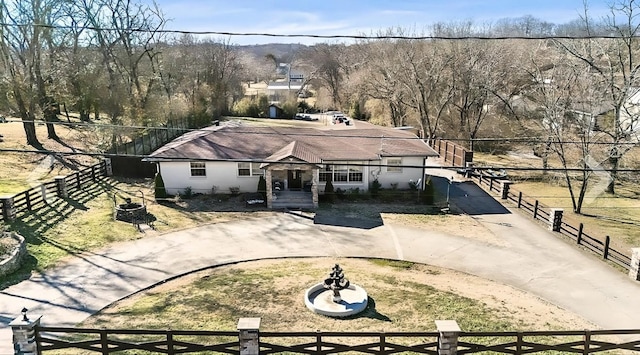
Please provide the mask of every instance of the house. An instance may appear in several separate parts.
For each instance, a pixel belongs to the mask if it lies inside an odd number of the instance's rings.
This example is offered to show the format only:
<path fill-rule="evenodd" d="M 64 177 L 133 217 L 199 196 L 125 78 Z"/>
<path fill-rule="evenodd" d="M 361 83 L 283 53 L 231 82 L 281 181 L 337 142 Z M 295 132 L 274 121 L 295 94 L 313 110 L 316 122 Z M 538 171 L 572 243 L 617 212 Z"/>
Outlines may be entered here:
<path fill-rule="evenodd" d="M 327 182 L 331 179 L 334 189 L 366 191 L 375 179 L 385 188 L 409 188 L 409 181 L 424 181 L 426 159 L 439 156 L 436 152 L 411 132 L 377 126 L 358 121 L 357 126 L 341 130 L 286 127 L 262 127 L 221 125 L 187 133 L 155 151 L 145 161 L 155 162 L 168 194 L 178 194 L 189 188 L 195 193 L 209 193 L 217 191 L 257 192 L 259 178 L 263 176 L 267 183 L 267 205 L 271 208 L 283 203 L 282 195 L 290 192 L 300 194 L 309 207 L 317 207 L 319 193 L 323 193 Z"/>

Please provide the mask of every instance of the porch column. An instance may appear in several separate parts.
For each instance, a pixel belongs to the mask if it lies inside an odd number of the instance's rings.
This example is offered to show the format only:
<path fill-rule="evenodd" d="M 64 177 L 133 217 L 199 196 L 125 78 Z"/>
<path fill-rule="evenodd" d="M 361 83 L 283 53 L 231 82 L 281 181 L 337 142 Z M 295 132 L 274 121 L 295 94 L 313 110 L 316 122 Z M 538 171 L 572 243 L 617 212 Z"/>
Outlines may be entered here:
<path fill-rule="evenodd" d="M 313 204 L 314 208 L 318 208 L 319 204 L 318 195 L 319 172 L 319 168 L 316 167 L 312 169 L 312 188 L 311 186 Z"/>
<path fill-rule="evenodd" d="M 265 170 L 266 190 L 266 196 L 267 208 L 272 208 L 272 173 L 270 167 L 266 167 Z"/>

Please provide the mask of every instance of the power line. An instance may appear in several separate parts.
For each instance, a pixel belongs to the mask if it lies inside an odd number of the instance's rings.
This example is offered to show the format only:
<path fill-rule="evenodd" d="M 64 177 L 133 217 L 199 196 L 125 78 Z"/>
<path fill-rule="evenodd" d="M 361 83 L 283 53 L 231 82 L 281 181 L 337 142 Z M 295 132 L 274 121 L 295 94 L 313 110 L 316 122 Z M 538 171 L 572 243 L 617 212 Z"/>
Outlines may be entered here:
<path fill-rule="evenodd" d="M 166 126 L 143 126 L 86 122 L 74 122 L 34 120 L 6 119 L 6 123 L 22 123 L 49 124 L 65 126 L 79 126 L 105 128 L 117 128 L 147 130 L 159 130 L 174 131 L 179 130 L 191 132 L 201 131 L 205 132 L 213 132 L 210 127 L 200 128 L 186 128 Z M 457 142 L 478 142 L 525 143 L 549 143 L 548 136 L 538 137 L 533 136 L 529 137 L 495 137 L 473 138 L 457 138 L 437 137 L 438 140 Z M 303 136 L 316 137 L 325 137 L 327 136 L 345 138 L 380 138 L 398 140 L 419 140 L 424 141 L 424 138 L 414 137 L 398 137 L 359 135 L 345 135 L 335 134 L 329 135 L 320 133 L 316 134 L 311 134 L 307 133 Z M 592 145 L 615 145 L 622 146 L 626 145 L 635 146 L 640 146 L 640 142 L 588 142 Z M 578 144 L 582 143 L 581 141 L 561 140 L 555 140 L 551 143 L 560 144 Z M 278 135 L 282 135 L 282 133 L 274 132 L 241 132 L 245 134 Z M 264 126 L 242 126 L 246 128 L 259 127 L 266 127 Z M 394 129 L 393 127 L 381 127 L 383 128 Z M 313 127 L 303 127 L 306 128 L 315 128 Z"/>
<path fill-rule="evenodd" d="M 80 155 L 96 157 L 100 157 L 115 158 L 119 157 L 140 158 L 153 158 L 149 155 L 145 154 L 119 154 L 103 152 L 68 152 L 48 150 L 35 150 L 4 148 L 0 148 L 0 152 L 27 153 L 67 156 Z M 324 164 L 337 166 L 372 167 L 390 167 L 401 168 L 454 170 L 468 168 L 464 166 L 417 165 L 397 165 L 362 163 L 347 163 L 343 164 L 333 161 L 328 161 Z M 476 171 L 498 170 L 523 171 L 572 172 L 588 172 L 593 170 L 586 168 L 559 168 L 549 167 L 545 168 L 529 167 L 503 166 L 483 166 L 485 167 L 473 166 Z M 243 162 L 264 163 L 269 164 L 282 162 L 262 159 L 221 159 L 199 158 L 155 158 L 159 161 L 174 161 L 191 162 L 195 161 L 208 162 Z M 622 173 L 640 173 L 640 169 L 628 169 L 620 168 L 614 171 Z M 292 161 L 286 163 L 293 165 L 304 165 L 309 163 Z M 611 172 L 615 169 L 600 169 L 597 171 Z"/>
<path fill-rule="evenodd" d="M 237 37 L 263 37 L 286 38 L 306 38 L 329 39 L 349 39 L 372 40 L 392 39 L 405 40 L 508 40 L 512 39 L 527 40 L 543 40 L 556 39 L 575 40 L 598 39 L 612 39 L 629 38 L 615 35 L 555 35 L 533 36 L 512 35 L 504 36 L 471 35 L 465 36 L 421 35 L 417 36 L 395 35 L 345 35 L 341 34 L 335 35 L 303 34 L 281 34 L 261 32 L 240 32 L 218 31 L 201 31 L 166 29 L 128 28 L 118 28 L 87 26 L 56 25 L 40 24 L 30 24 L 0 23 L 0 26 L 15 27 L 21 28 L 28 27 L 33 27 L 53 29 L 66 29 L 79 31 L 86 30 L 114 32 L 120 32 L 124 31 L 131 32 L 173 34 L 204 35 L 211 35 Z M 640 38 L 640 35 L 635 35 L 630 38 Z"/>

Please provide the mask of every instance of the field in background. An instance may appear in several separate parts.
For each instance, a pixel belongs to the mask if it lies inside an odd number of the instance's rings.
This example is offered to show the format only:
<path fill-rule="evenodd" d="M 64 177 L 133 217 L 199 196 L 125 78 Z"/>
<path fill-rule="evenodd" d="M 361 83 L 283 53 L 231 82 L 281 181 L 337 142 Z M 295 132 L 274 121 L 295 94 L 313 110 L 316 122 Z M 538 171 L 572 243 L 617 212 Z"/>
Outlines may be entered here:
<path fill-rule="evenodd" d="M 612 195 L 601 191 L 598 179 L 594 179 L 589 186 L 582 210 L 582 214 L 574 214 L 570 195 L 564 177 L 561 173 L 553 172 L 543 175 L 537 171 L 509 171 L 509 179 L 515 182 L 512 189 L 520 191 L 532 202 L 537 199 L 541 204 L 554 208 L 564 208 L 565 221 L 577 227 L 579 223 L 584 223 L 585 233 L 602 238 L 608 234 L 611 238 L 613 248 L 626 252 L 631 248 L 640 247 L 640 186 L 637 182 L 638 173 L 634 175 L 627 173 L 621 181 L 616 184 L 616 194 Z M 478 166 L 542 167 L 541 159 L 531 154 L 516 151 L 501 155 L 492 155 L 484 153 L 474 153 L 474 160 Z M 628 160 L 635 162 L 638 149 L 629 153 Z M 550 159 L 550 165 L 558 166 L 556 161 Z"/>

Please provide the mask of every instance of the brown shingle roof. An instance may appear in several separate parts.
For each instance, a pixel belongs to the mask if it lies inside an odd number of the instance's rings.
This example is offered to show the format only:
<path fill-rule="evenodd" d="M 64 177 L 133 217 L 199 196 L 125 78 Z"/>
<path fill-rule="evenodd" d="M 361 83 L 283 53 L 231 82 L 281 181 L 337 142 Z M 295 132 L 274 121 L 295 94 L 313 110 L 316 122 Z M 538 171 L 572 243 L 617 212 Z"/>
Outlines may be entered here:
<path fill-rule="evenodd" d="M 314 156 L 324 161 L 377 160 L 382 156 L 439 156 L 436 152 L 410 132 L 389 128 L 370 126 L 364 129 L 340 130 L 319 130 L 311 128 L 276 127 L 239 127 L 221 126 L 187 133 L 155 151 L 146 160 L 152 161 L 180 159 L 199 160 L 245 160 L 262 161 L 279 154 L 294 153 L 304 160 L 310 159 L 314 162 Z M 282 149 L 287 147 L 293 142 L 302 143 L 293 145 L 286 151 Z"/>
<path fill-rule="evenodd" d="M 323 161 L 318 156 L 314 154 L 310 148 L 305 144 L 297 141 L 293 141 L 272 155 L 265 159 L 270 162 L 275 162 L 292 157 L 305 162 L 318 164 Z M 261 164 L 264 165 L 269 165 L 267 164 Z"/>

